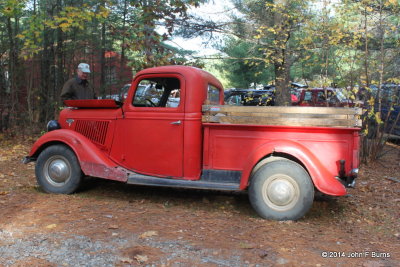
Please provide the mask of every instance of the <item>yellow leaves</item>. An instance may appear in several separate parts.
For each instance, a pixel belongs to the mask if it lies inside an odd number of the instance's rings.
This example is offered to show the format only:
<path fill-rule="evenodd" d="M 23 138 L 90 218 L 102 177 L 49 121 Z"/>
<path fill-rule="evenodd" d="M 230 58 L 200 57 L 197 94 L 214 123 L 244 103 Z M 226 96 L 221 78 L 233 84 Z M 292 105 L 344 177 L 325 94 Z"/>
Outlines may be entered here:
<path fill-rule="evenodd" d="M 137 260 L 138 263 L 143 263 L 148 261 L 148 256 L 144 255 L 137 255 L 133 257 L 135 258 L 133 259 Z"/>
<path fill-rule="evenodd" d="M 149 231 L 142 233 L 139 237 L 140 239 L 144 239 L 150 237 L 159 235 L 158 234 L 158 232 L 156 231 Z"/>
<path fill-rule="evenodd" d="M 8 0 L 6 1 L 2 1 L 2 9 L 0 9 L 0 14 L 1 12 L 4 16 L 11 17 L 16 16 L 16 15 L 21 13 L 24 6 L 24 1 L 12 0 Z"/>
<path fill-rule="evenodd" d="M 368 12 L 372 12 L 373 10 L 373 8 L 369 6 L 368 6 L 364 9 Z"/>
<path fill-rule="evenodd" d="M 63 32 L 66 32 L 70 24 L 66 23 L 61 23 L 59 26 Z"/>
<path fill-rule="evenodd" d="M 382 124 L 383 122 L 381 118 L 381 113 L 380 112 L 376 112 L 375 115 L 375 120 L 378 124 Z"/>
<path fill-rule="evenodd" d="M 109 15 L 110 11 L 104 7 L 100 7 L 98 12 L 91 11 L 89 5 L 84 5 L 81 7 L 74 7 L 68 6 L 63 9 L 58 15 L 53 17 L 52 19 L 45 22 L 46 26 L 47 26 L 53 29 L 57 29 L 60 28 L 63 32 L 67 32 L 75 28 L 83 29 L 86 22 L 92 21 L 95 18 L 100 19 L 104 19 Z"/>
<path fill-rule="evenodd" d="M 99 13 L 98 11 L 96 17 L 99 18 L 104 18 L 108 17 L 108 16 L 110 12 L 108 9 L 102 6 L 101 5 L 100 9 Z"/>
<path fill-rule="evenodd" d="M 398 1 L 399 0 L 386 0 L 388 1 L 384 2 L 384 6 L 388 6 L 386 7 L 391 6 L 398 7 L 400 5 Z"/>
<path fill-rule="evenodd" d="M 256 30 L 257 34 L 254 36 L 252 37 L 255 39 L 260 39 L 266 37 L 267 34 L 268 36 L 268 33 L 277 34 L 277 30 L 273 27 L 261 26 L 257 29 Z"/>
<path fill-rule="evenodd" d="M 55 224 L 52 224 L 48 225 L 44 228 L 49 229 L 53 229 L 57 227 L 57 225 Z"/>
<path fill-rule="evenodd" d="M 302 41 L 302 43 L 306 44 L 305 45 L 313 43 L 313 41 L 312 37 L 308 35 L 308 36 L 305 37 Z"/>

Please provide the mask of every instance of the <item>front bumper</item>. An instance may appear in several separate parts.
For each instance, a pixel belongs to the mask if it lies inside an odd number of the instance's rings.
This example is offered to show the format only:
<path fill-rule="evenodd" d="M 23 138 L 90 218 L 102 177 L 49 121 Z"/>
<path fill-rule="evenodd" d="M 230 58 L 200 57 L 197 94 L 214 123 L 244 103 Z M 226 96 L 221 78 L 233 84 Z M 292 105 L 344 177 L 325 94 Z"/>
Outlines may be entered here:
<path fill-rule="evenodd" d="M 26 156 L 22 159 L 22 163 L 25 164 L 35 161 L 35 158 L 29 157 L 30 156 Z"/>
<path fill-rule="evenodd" d="M 340 182 L 347 188 L 353 188 L 355 187 L 356 179 L 358 176 L 359 169 L 357 168 L 351 170 L 348 176 L 337 177 Z"/>

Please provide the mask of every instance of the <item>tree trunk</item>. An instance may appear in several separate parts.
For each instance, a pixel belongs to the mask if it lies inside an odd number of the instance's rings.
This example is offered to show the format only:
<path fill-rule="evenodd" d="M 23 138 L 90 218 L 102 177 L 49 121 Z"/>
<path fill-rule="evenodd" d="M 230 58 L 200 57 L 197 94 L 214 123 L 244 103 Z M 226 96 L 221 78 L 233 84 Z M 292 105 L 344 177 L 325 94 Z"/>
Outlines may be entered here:
<path fill-rule="evenodd" d="M 54 30 L 45 26 L 43 34 L 43 47 L 41 65 L 41 83 L 40 94 L 39 107 L 40 109 L 39 122 L 45 123 L 46 122 L 54 117 L 54 104 L 56 87 L 55 80 L 55 63 L 54 40 Z M 55 6 L 47 1 L 46 1 L 46 17 L 53 18 Z"/>
<path fill-rule="evenodd" d="M 287 106 L 291 105 L 291 100 L 289 84 L 290 78 L 290 69 L 288 47 L 288 43 L 290 36 L 290 23 L 284 13 L 287 4 L 287 0 L 278 0 L 275 7 L 274 20 L 275 29 L 276 33 L 274 43 L 275 49 L 273 57 L 274 61 L 276 93 L 275 104 L 281 106 Z"/>
<path fill-rule="evenodd" d="M 368 36 L 367 17 L 367 6 L 365 6 L 364 11 L 364 22 L 365 40 L 365 50 L 364 67 L 366 83 L 367 88 L 368 87 L 370 86 L 369 75 L 368 64 L 369 52 L 368 43 L 369 41 Z"/>
<path fill-rule="evenodd" d="M 64 55 L 64 49 L 63 45 L 64 37 L 63 33 L 61 29 L 57 29 L 56 42 L 56 49 L 55 53 L 56 55 L 55 84 L 54 101 L 59 104 L 57 105 L 56 106 L 56 117 L 57 115 L 57 107 L 62 103 L 59 103 L 60 99 L 59 98 L 60 93 L 61 95 L 61 90 L 64 83 L 65 82 L 64 77 L 64 70 L 65 66 Z M 59 14 L 62 9 L 62 0 L 57 0 L 57 14 Z"/>
<path fill-rule="evenodd" d="M 106 25 L 105 21 L 103 21 L 101 27 L 101 40 L 100 59 L 100 95 L 104 95 L 105 94 L 106 82 L 106 67 L 105 69 L 106 63 L 105 59 L 106 45 Z M 102 0 L 101 5 L 104 6 L 105 4 L 104 0 L 103 2 Z"/>
<path fill-rule="evenodd" d="M 124 0 L 123 18 L 122 31 L 122 41 L 121 50 L 119 74 L 119 81 L 121 81 L 125 79 L 127 77 L 122 77 L 126 74 L 121 71 L 124 69 L 125 61 L 125 53 L 126 47 L 125 40 L 126 22 L 127 10 L 128 0 Z"/>

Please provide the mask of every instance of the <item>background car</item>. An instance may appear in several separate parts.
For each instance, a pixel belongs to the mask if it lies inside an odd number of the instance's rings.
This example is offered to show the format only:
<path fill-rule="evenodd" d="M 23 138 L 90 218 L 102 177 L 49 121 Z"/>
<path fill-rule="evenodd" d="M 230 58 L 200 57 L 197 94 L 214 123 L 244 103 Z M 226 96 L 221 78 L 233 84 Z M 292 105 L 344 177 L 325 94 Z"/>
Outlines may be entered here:
<path fill-rule="evenodd" d="M 127 93 L 131 85 L 132 84 L 125 84 L 120 90 L 118 94 L 106 95 L 98 97 L 98 99 L 114 99 L 115 101 L 124 102 L 124 101 L 127 97 Z"/>
<path fill-rule="evenodd" d="M 350 100 L 345 98 L 343 94 L 339 91 L 333 88 L 315 88 L 305 89 L 297 89 L 292 92 L 297 96 L 298 100 L 297 102 L 293 102 L 292 105 L 301 106 L 318 106 L 325 107 L 323 106 L 336 107 L 353 107 L 354 103 Z"/>
<path fill-rule="evenodd" d="M 274 105 L 274 90 L 267 90 L 245 89 L 233 89 L 225 91 L 225 96 L 224 98 L 227 105 L 250 106 L 270 106 Z"/>

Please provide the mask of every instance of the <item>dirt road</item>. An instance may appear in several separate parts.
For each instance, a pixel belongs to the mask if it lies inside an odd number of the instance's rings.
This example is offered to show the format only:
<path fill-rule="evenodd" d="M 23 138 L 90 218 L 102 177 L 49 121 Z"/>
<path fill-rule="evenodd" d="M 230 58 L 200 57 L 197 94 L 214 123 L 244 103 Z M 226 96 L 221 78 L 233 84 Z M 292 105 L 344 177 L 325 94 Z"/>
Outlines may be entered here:
<path fill-rule="evenodd" d="M 400 266 L 400 148 L 392 145 L 387 147 L 388 152 L 380 163 L 362 167 L 356 190 L 352 189 L 346 197 L 319 197 L 306 217 L 299 221 L 276 222 L 263 220 L 253 211 L 245 194 L 132 186 L 88 177 L 80 193 L 72 195 L 52 195 L 41 192 L 36 183 L 33 164 L 24 165 L 19 162 L 29 150 L 32 140 L 22 142 L 14 140 L 0 143 L 0 266 L 362 266 L 366 267 L 385 266 Z"/>

